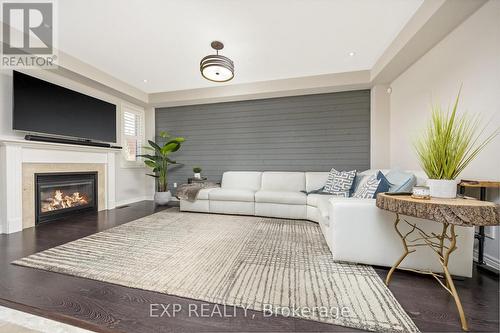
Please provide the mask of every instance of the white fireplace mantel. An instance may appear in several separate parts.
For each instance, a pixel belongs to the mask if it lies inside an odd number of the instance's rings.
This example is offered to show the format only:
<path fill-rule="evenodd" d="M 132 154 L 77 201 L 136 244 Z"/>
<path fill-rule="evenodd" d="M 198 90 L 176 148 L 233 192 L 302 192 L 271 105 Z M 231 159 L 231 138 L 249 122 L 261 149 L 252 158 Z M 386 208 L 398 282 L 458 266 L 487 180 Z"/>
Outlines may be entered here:
<path fill-rule="evenodd" d="M 22 167 L 23 163 L 49 163 L 53 164 L 64 163 L 97 163 L 105 165 L 106 178 L 105 185 L 105 209 L 115 209 L 115 154 L 119 151 L 109 148 L 29 141 L 17 138 L 0 138 L 0 233 L 14 233 L 22 230 Z"/>

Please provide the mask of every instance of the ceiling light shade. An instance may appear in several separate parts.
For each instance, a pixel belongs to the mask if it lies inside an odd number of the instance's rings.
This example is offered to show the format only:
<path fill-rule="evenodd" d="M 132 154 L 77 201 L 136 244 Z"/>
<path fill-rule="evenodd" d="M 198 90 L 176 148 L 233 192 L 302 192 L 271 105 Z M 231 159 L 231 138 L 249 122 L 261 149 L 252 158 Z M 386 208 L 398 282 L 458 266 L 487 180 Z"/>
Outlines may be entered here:
<path fill-rule="evenodd" d="M 219 50 L 223 49 L 224 45 L 220 42 L 216 41 L 211 42 L 211 47 L 216 50 L 216 55 L 209 55 L 203 58 L 200 62 L 200 71 L 203 77 L 208 80 L 216 82 L 226 82 L 231 80 L 234 76 L 234 65 L 233 61 L 226 57 L 218 54 Z"/>

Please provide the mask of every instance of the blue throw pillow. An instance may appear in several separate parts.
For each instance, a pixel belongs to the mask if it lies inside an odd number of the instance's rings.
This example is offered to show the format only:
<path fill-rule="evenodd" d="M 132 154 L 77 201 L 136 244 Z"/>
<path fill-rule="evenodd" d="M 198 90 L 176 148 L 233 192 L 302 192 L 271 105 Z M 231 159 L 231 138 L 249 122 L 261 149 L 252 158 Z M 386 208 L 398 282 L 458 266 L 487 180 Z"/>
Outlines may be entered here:
<path fill-rule="evenodd" d="M 378 193 L 390 192 L 389 191 L 391 185 L 390 183 L 381 171 L 380 170 L 377 174 L 377 179 L 380 180 L 379 184 L 374 195 L 374 199 Z"/>
<path fill-rule="evenodd" d="M 385 175 L 390 184 L 389 192 L 411 192 L 413 187 L 416 185 L 417 180 L 414 174 L 397 170 L 391 170 Z"/>

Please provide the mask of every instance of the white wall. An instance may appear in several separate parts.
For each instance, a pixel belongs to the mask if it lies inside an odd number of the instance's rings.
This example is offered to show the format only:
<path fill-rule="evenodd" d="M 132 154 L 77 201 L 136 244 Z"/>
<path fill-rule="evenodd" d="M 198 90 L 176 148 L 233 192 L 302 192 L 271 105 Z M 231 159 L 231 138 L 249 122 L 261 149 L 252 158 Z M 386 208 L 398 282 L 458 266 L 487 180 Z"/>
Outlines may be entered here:
<path fill-rule="evenodd" d="M 388 169 L 390 165 L 390 95 L 388 91 L 389 86 L 385 85 L 376 85 L 371 88 L 370 104 L 370 169 Z"/>
<path fill-rule="evenodd" d="M 12 71 L 1 70 L 0 73 L 0 136 L 15 135 L 12 129 L 12 111 L 11 113 L 12 105 Z"/>
<path fill-rule="evenodd" d="M 461 112 L 479 113 L 488 127 L 485 132 L 489 133 L 496 127 L 500 126 L 500 1 L 493 0 L 487 3 L 414 64 L 391 84 L 392 92 L 390 99 L 390 167 L 400 167 L 404 169 L 415 169 L 419 167 L 412 145 L 413 138 L 421 133 L 430 115 L 431 103 L 438 103 L 445 108 L 454 103 L 460 84 L 464 84 L 459 108 Z M 497 137 L 458 178 L 462 179 L 500 180 L 500 137 Z M 496 226 L 496 239 L 486 241 L 486 254 L 498 262 L 500 233 Z M 498 189 L 490 189 L 488 199 L 500 203 L 500 195 Z"/>
<path fill-rule="evenodd" d="M 150 177 L 145 176 L 146 168 L 123 168 L 120 162 L 121 156 L 118 152 L 116 167 L 116 203 L 119 205 L 152 198 L 154 189 L 149 179 Z M 23 137 L 25 133 L 16 132 L 12 130 L 12 70 L 0 70 L 0 137 Z M 109 94 L 100 91 L 96 89 L 71 80 L 51 72 L 46 71 L 36 70 L 29 74 L 63 86 L 104 100 L 117 105 L 117 116 L 119 113 L 121 104 L 123 100 Z M 155 113 L 148 109 L 150 118 Z M 121 133 L 117 130 L 117 138 Z M 146 130 L 152 131 L 147 128 Z"/>

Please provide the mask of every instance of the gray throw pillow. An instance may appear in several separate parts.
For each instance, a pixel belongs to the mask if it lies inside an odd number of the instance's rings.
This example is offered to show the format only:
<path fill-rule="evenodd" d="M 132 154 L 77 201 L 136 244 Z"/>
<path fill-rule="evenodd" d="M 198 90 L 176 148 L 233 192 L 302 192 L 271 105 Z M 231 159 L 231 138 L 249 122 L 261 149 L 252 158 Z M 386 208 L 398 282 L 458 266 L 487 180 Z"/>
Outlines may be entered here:
<path fill-rule="evenodd" d="M 379 185 L 381 181 L 379 178 L 378 180 L 376 175 L 371 175 L 373 176 L 370 176 L 366 183 L 362 184 L 356 191 L 353 196 L 355 198 L 365 199 L 369 199 L 374 198 L 376 192 Z"/>
<path fill-rule="evenodd" d="M 356 170 L 348 171 L 338 171 L 332 168 L 329 174 L 328 179 L 326 183 L 323 191 L 337 196 L 345 197 L 349 197 L 351 188 L 352 188 L 355 176 L 356 176 Z"/>
<path fill-rule="evenodd" d="M 366 182 L 370 177 L 370 175 L 368 175 L 361 173 L 357 172 L 355 177 L 351 191 L 352 195 L 356 192 L 358 188 L 364 184 L 366 183 Z"/>

